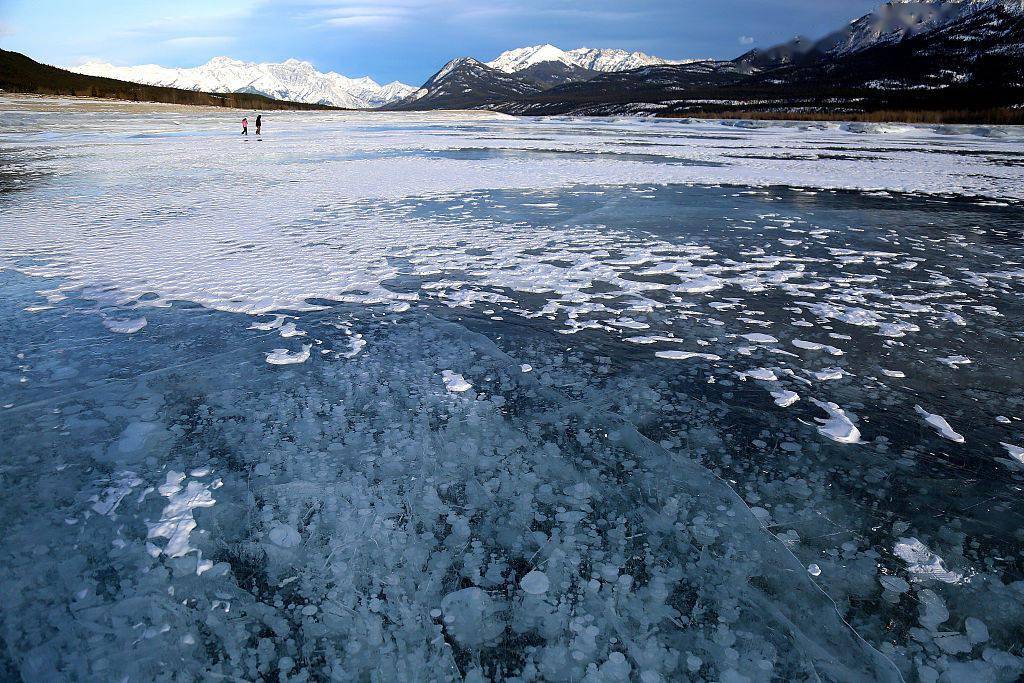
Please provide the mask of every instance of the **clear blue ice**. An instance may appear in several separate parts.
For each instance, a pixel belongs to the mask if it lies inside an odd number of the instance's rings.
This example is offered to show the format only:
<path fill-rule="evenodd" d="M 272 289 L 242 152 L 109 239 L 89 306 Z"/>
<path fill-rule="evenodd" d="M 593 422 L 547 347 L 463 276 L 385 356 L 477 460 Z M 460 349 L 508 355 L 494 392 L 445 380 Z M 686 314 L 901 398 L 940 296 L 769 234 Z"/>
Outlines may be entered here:
<path fill-rule="evenodd" d="M 313 126 L 294 114 L 256 151 L 218 139 L 212 114 L 189 133 L 190 117 L 11 112 L 0 149 L 0 504 L 0 678 L 31 681 L 770 681 L 1014 681 L 1024 674 L 1023 364 L 1024 214 L 1011 186 L 1024 164 L 1020 141 L 977 131 L 744 130 L 713 124 L 399 118 L 377 126 L 341 117 Z M 820 158 L 792 160 L 794 174 L 824 173 L 855 186 L 845 154 L 886 168 L 874 190 L 789 186 L 786 168 L 764 167 L 758 184 L 729 184 L 728 150 L 774 154 L 771 135 L 804 137 Z M 992 171 L 992 185 L 900 192 L 954 159 Z"/>

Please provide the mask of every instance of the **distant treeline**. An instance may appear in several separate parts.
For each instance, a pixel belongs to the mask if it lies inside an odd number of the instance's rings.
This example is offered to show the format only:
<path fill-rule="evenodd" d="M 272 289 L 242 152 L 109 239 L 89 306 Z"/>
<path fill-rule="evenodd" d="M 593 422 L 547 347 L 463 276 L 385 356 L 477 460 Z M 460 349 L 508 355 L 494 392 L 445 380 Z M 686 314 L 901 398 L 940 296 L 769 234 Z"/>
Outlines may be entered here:
<path fill-rule="evenodd" d="M 829 121 L 843 121 L 880 123 L 889 122 L 929 124 L 1024 125 L 1024 109 L 1014 109 L 1003 107 L 979 110 L 956 109 L 944 110 L 881 110 L 861 112 L 820 112 L 735 110 L 723 111 L 699 111 L 659 114 L 663 118 L 732 119 L 766 120 Z"/>
<path fill-rule="evenodd" d="M 323 105 L 299 103 L 276 100 L 261 95 L 245 93 L 231 93 L 219 94 L 164 87 L 137 84 L 119 80 L 79 74 L 39 63 L 20 53 L 0 49 L 0 90 L 9 92 L 59 96 L 73 96 L 186 105 L 196 105 L 257 110 L 329 110 L 338 108 Z"/>

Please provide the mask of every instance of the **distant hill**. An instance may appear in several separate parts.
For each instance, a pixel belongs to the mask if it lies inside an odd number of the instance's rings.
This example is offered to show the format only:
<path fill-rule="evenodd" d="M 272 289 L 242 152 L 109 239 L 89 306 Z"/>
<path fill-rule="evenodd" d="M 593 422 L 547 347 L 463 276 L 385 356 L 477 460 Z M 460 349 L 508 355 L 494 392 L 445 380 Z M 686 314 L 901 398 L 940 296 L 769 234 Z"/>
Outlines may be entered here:
<path fill-rule="evenodd" d="M 198 105 L 257 110 L 325 110 L 337 108 L 321 105 L 281 101 L 254 94 L 244 93 L 229 93 L 219 94 L 139 84 L 107 78 L 79 74 L 39 63 L 20 53 L 0 49 L 0 90 L 9 92 L 61 96 L 76 96 L 185 105 Z"/>

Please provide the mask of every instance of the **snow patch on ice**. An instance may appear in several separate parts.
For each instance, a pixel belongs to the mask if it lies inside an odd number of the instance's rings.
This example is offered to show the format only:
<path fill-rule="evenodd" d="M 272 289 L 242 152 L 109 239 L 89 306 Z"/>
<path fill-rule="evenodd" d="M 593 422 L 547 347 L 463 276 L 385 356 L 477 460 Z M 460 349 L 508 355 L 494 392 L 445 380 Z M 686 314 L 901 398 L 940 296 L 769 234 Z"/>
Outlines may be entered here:
<path fill-rule="evenodd" d="M 269 331 L 280 328 L 283 324 L 287 316 L 281 315 L 275 315 L 271 321 L 259 321 L 252 323 L 249 327 L 249 329 L 264 331 Z"/>
<path fill-rule="evenodd" d="M 788 390 L 779 390 L 770 392 L 776 404 L 780 407 L 788 407 L 800 400 L 799 395 L 795 392 Z"/>
<path fill-rule="evenodd" d="M 450 370 L 443 370 L 441 374 L 443 382 L 447 390 L 452 393 L 462 393 L 470 390 L 472 386 L 462 375 Z"/>
<path fill-rule="evenodd" d="M 840 356 L 844 354 L 842 350 L 836 347 L 830 345 L 798 339 L 792 340 L 792 344 L 798 348 L 816 351 L 824 351 L 833 356 Z"/>
<path fill-rule="evenodd" d="M 815 399 L 809 399 L 829 415 L 827 419 L 817 418 L 822 424 L 817 428 L 820 433 L 838 443 L 851 444 L 860 442 L 861 434 L 859 430 L 852 422 L 842 408 L 833 402 L 826 402 Z"/>
<path fill-rule="evenodd" d="M 753 343 L 766 344 L 777 343 L 779 340 L 774 336 L 762 333 L 750 333 L 739 335 L 743 338 Z"/>
<path fill-rule="evenodd" d="M 915 411 L 931 426 L 943 437 L 951 441 L 959 443 L 965 443 L 965 437 L 956 432 L 942 416 L 929 412 L 919 405 L 915 405 Z"/>
<path fill-rule="evenodd" d="M 346 358 L 354 358 L 359 355 L 366 346 L 367 342 L 358 334 L 354 334 L 349 341 L 349 348 L 346 352 L 341 352 L 339 356 Z"/>
<path fill-rule="evenodd" d="M 775 372 L 771 369 L 761 367 L 763 368 L 756 368 L 744 371 L 737 371 L 736 373 L 740 378 L 744 380 L 748 378 L 758 380 L 769 382 L 775 382 L 779 379 Z"/>
<path fill-rule="evenodd" d="M 189 536 L 197 525 L 192 512 L 197 508 L 214 506 L 215 501 L 210 490 L 212 484 L 191 480 L 183 489 L 182 484 L 186 478 L 185 474 L 172 470 L 167 473 L 165 483 L 157 487 L 160 494 L 169 499 L 159 519 L 152 523 L 147 523 L 149 539 L 166 538 L 167 542 L 161 552 L 170 557 L 180 557 L 197 549 L 189 545 Z"/>
<path fill-rule="evenodd" d="M 144 481 L 132 471 L 125 471 L 117 474 L 112 483 L 104 489 L 100 495 L 94 498 L 92 509 L 99 515 L 112 516 L 121 502 L 134 489 Z"/>
<path fill-rule="evenodd" d="M 145 327 L 148 323 L 146 317 L 138 317 L 140 318 L 125 319 L 103 318 L 103 325 L 112 332 L 126 334 L 131 334 L 139 331 Z"/>
<path fill-rule="evenodd" d="M 266 363 L 273 365 L 302 364 L 310 358 L 311 345 L 303 345 L 301 350 L 293 352 L 287 349 L 275 349 L 270 352 L 266 353 Z"/>
<path fill-rule="evenodd" d="M 964 578 L 961 574 L 947 570 L 941 557 L 934 553 L 923 543 L 915 537 L 899 538 L 894 548 L 894 554 L 901 558 L 908 566 L 908 570 L 913 576 L 915 580 L 920 581 L 931 579 L 952 584 L 960 583 Z"/>
<path fill-rule="evenodd" d="M 1024 447 L 1020 447 L 1015 445 L 1004 442 L 1000 442 L 1001 444 L 1014 461 L 1015 461 L 1024 467 Z"/>
<path fill-rule="evenodd" d="M 669 350 L 670 351 L 659 351 L 654 354 L 658 358 L 672 360 L 686 360 L 696 358 L 711 361 L 716 361 L 721 360 L 721 357 L 715 354 L 697 352 Z"/>

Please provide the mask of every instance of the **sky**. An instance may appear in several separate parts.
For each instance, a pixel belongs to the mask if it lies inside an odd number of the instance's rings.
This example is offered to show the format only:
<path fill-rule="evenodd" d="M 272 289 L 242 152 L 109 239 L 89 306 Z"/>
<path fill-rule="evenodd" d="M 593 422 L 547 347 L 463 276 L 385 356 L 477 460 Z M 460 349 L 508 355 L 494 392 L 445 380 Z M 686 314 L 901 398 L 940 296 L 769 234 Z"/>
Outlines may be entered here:
<path fill-rule="evenodd" d="M 382 83 L 397 79 L 418 86 L 451 58 L 469 55 L 487 62 L 506 49 L 548 43 L 567 49 L 585 46 L 638 50 L 669 59 L 700 58 L 732 58 L 753 47 L 773 45 L 799 34 L 819 37 L 872 10 L 878 0 L 163 0 L 0 0 L 0 48 L 22 52 L 39 61 L 60 66 L 74 66 L 93 59 L 120 65 L 150 64 L 191 67 L 221 55 L 259 63 L 296 58 L 312 62 L 320 71 L 334 71 L 353 77 L 369 75 Z"/>

